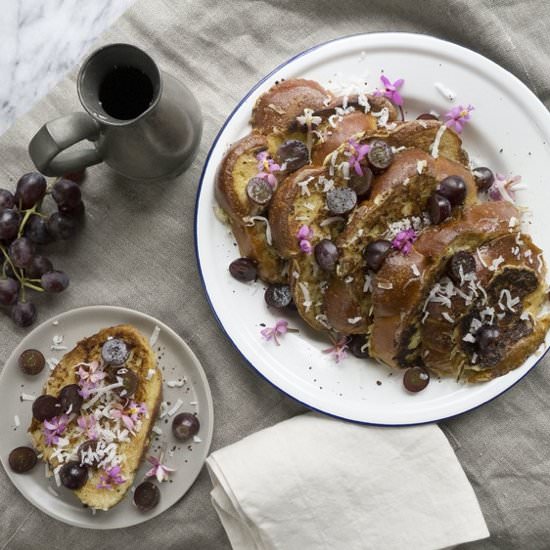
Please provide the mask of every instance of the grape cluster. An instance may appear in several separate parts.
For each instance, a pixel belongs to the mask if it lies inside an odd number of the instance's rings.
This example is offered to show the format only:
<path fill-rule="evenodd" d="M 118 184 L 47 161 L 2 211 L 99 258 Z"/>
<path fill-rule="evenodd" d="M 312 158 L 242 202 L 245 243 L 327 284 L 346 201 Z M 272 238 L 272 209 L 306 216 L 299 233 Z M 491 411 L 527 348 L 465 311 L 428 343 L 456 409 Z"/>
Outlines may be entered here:
<path fill-rule="evenodd" d="M 74 174 L 58 179 L 50 185 L 40 173 L 32 172 L 22 176 L 16 184 L 15 194 L 6 189 L 0 189 L 0 305 L 9 308 L 12 320 L 19 326 L 26 327 L 34 323 L 37 314 L 35 305 L 28 297 L 29 291 L 53 293 L 59 293 L 69 286 L 69 277 L 62 271 L 56 270 L 50 260 L 40 253 L 41 247 L 56 240 L 64 240 L 70 238 L 75 232 L 84 218 L 84 207 L 78 182 L 82 178 L 82 174 Z M 52 198 L 58 209 L 50 214 L 43 213 L 43 202 L 48 195 Z"/>

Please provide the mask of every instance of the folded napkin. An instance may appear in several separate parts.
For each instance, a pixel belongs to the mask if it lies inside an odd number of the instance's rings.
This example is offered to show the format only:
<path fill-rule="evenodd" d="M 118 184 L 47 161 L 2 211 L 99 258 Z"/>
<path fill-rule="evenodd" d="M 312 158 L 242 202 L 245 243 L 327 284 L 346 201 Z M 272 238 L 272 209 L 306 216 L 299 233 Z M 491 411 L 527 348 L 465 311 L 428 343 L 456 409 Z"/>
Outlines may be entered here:
<path fill-rule="evenodd" d="M 401 428 L 380 428 L 347 423 L 314 413 L 307 413 L 268 428 L 214 453 L 206 461 L 214 487 L 211 494 L 213 504 L 235 550 L 383 549 L 438 549 L 488 537 L 489 533 L 474 493 L 447 439 L 436 425 Z"/>

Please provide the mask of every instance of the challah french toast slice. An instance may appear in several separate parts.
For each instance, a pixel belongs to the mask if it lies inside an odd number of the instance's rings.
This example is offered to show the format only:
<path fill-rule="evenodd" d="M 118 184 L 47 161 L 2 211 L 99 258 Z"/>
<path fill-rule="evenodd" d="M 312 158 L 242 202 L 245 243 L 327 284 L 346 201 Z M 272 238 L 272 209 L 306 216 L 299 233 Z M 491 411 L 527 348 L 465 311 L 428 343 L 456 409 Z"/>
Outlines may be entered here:
<path fill-rule="evenodd" d="M 254 130 L 266 135 L 292 133 L 298 129 L 297 117 L 303 114 L 305 107 L 315 111 L 323 109 L 325 105 L 333 99 L 333 95 L 317 82 L 305 79 L 291 79 L 278 81 L 258 98 L 253 109 L 251 120 L 251 124 Z"/>
<path fill-rule="evenodd" d="M 95 509 L 108 510 L 121 501 L 132 484 L 137 471 L 149 445 L 151 430 L 156 419 L 162 396 L 162 375 L 157 367 L 154 353 L 147 339 L 132 325 L 120 325 L 104 329 L 92 336 L 82 340 L 60 360 L 46 382 L 44 394 L 58 398 L 59 414 L 55 417 L 40 421 L 34 417 L 28 430 L 34 446 L 64 485 L 66 479 L 73 483 L 74 493 L 85 505 Z M 67 387 L 79 390 L 82 400 L 70 391 Z M 78 478 L 69 468 L 76 463 Z M 104 357 L 110 357 L 113 363 L 107 363 Z M 70 471 L 65 475 L 64 468 Z"/>
<path fill-rule="evenodd" d="M 253 132 L 232 145 L 226 154 L 220 166 L 216 181 L 215 194 L 218 204 L 228 217 L 231 228 L 238 244 L 241 255 L 257 261 L 259 278 L 269 283 L 279 283 L 286 281 L 285 268 L 285 263 L 279 256 L 271 245 L 271 238 L 268 223 L 265 214 L 266 207 L 253 202 L 247 194 L 247 185 L 250 179 L 255 177 L 258 173 L 258 154 L 268 149 L 267 137 L 257 132 Z M 276 172 L 272 177 L 277 178 Z"/>
<path fill-rule="evenodd" d="M 384 124 L 392 127 L 397 117 L 396 107 L 385 97 L 368 94 L 359 96 L 341 97 L 336 98 L 322 110 L 314 113 L 321 117 L 322 121 L 316 128 L 315 134 L 316 140 L 312 149 L 312 164 L 317 165 L 322 165 L 327 157 L 331 153 L 352 137 L 357 136 L 366 137 L 377 133 L 382 115 L 384 115 Z"/>
<path fill-rule="evenodd" d="M 546 270 L 542 258 L 540 249 L 533 244 L 529 236 L 515 232 L 495 239 L 471 251 L 462 251 L 448 260 L 444 276 L 434 284 L 426 301 L 420 327 L 421 357 L 425 366 L 435 373 L 466 378 L 477 371 L 483 376 L 494 373 L 483 365 L 483 354 L 473 351 L 470 358 L 462 348 L 475 344 L 476 334 L 464 337 L 462 322 L 467 317 L 466 324 L 473 322 L 472 312 L 478 320 L 473 324 L 477 330 L 484 324 L 509 323 L 511 313 L 520 318 L 522 311 L 529 311 L 535 317 L 544 298 L 544 279 Z M 508 299 L 503 301 L 500 294 Z"/>
<path fill-rule="evenodd" d="M 435 159 L 420 149 L 411 148 L 397 153 L 391 166 L 382 174 L 375 178 L 370 198 L 359 205 L 350 217 L 347 225 L 336 240 L 339 252 L 339 259 L 335 276 L 331 279 L 325 294 L 324 305 L 329 324 L 342 334 L 360 334 L 368 332 L 370 321 L 371 298 L 370 291 L 370 276 L 366 271 L 363 251 L 370 242 L 379 239 L 392 240 L 400 227 L 414 227 L 417 231 L 430 222 L 426 213 L 428 199 L 442 180 L 449 175 L 461 176 L 466 184 L 465 206 L 471 204 L 476 200 L 477 193 L 474 181 L 469 171 L 461 165 L 442 157 Z M 351 282 L 354 288 L 347 288 Z M 454 214 L 461 210 L 455 208 Z"/>
<path fill-rule="evenodd" d="M 298 312 L 309 325 L 318 330 L 327 329 L 322 310 L 322 295 L 329 276 L 319 268 L 311 252 L 307 253 L 302 250 L 297 236 L 301 227 L 307 227 L 311 232 L 308 241 L 313 248 L 321 239 L 331 239 L 339 227 L 343 225 L 344 217 L 333 217 L 326 211 L 326 191 L 343 184 L 341 180 L 334 180 L 326 177 L 326 169 L 322 167 L 304 167 L 283 180 L 276 191 L 269 210 L 269 217 L 274 245 L 281 256 L 290 260 L 289 275 L 290 286 Z"/>
<path fill-rule="evenodd" d="M 361 252 L 372 239 L 377 238 L 385 232 L 389 223 L 411 216 L 418 216 L 426 210 L 426 202 L 440 181 L 451 175 L 461 176 L 466 185 L 465 206 L 475 202 L 477 195 L 475 182 L 469 170 L 459 164 L 441 156 L 435 159 L 430 155 L 417 148 L 410 148 L 397 153 L 392 164 L 385 173 L 375 179 L 369 199 L 362 202 L 352 214 L 345 229 L 340 235 L 336 243 L 340 252 L 337 272 L 338 276 L 346 276 L 356 269 L 362 262 Z"/>
<path fill-rule="evenodd" d="M 520 215 L 516 207 L 505 200 L 472 205 L 464 209 L 461 216 L 438 225 L 429 227 L 423 231 L 413 244 L 408 254 L 393 253 L 388 256 L 374 277 L 372 294 L 373 314 L 369 349 L 371 356 L 393 367 L 403 367 L 411 365 L 418 359 L 420 351 L 420 327 L 424 305 L 434 284 L 441 276 L 450 257 L 460 250 L 471 250 L 493 239 L 508 234 L 511 219 L 518 220 Z"/>

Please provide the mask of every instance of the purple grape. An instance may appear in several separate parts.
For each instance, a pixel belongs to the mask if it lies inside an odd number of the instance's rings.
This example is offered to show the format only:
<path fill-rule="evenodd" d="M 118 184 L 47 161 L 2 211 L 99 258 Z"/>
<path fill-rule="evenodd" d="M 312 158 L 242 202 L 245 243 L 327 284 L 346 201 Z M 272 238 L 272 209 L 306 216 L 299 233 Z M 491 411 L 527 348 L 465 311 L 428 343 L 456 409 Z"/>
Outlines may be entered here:
<path fill-rule="evenodd" d="M 75 490 L 80 488 L 85 485 L 88 479 L 88 470 L 86 466 L 82 466 L 78 461 L 71 461 L 65 463 L 62 467 L 59 472 L 61 482 L 67 489 Z"/>
<path fill-rule="evenodd" d="M 46 273 L 42 275 L 41 280 L 41 285 L 46 292 L 53 293 L 57 293 L 61 292 L 66 289 L 69 285 L 69 278 L 66 273 L 62 271 L 58 271 L 54 270 Z"/>
<path fill-rule="evenodd" d="M 181 441 L 185 441 L 197 434 L 200 428 L 200 424 L 198 419 L 194 414 L 187 412 L 183 412 L 174 417 L 172 424 L 172 432 L 175 438 Z"/>
<path fill-rule="evenodd" d="M 39 244 L 46 244 L 52 241 L 53 239 L 47 228 L 47 224 L 45 219 L 37 215 L 33 215 L 26 221 L 24 233 L 26 237 L 34 243 Z"/>
<path fill-rule="evenodd" d="M 295 171 L 309 162 L 309 153 L 306 144 L 298 140 L 287 140 L 280 145 L 277 151 L 277 156 L 281 164 L 286 163 L 286 171 Z"/>
<path fill-rule="evenodd" d="M 51 214 L 47 222 L 47 228 L 50 234 L 59 239 L 64 240 L 69 239 L 75 231 L 76 227 L 76 223 L 74 219 L 61 213 L 57 212 Z"/>
<path fill-rule="evenodd" d="M 12 278 L 8 278 L 4 279 L 0 279 L 0 305 L 9 306 L 15 304 L 18 296 L 19 289 L 19 285 L 18 281 Z"/>
<path fill-rule="evenodd" d="M 27 237 L 20 237 L 12 242 L 9 248 L 9 255 L 15 267 L 24 268 L 29 265 L 32 260 L 35 251 L 32 243 Z"/>
<path fill-rule="evenodd" d="M 366 265 L 368 269 L 377 272 L 381 267 L 385 259 L 392 247 L 391 242 L 383 239 L 381 239 L 370 242 L 363 251 L 363 255 L 366 261 Z"/>
<path fill-rule="evenodd" d="M 52 196 L 54 200 L 58 205 L 70 208 L 74 208 L 81 203 L 81 191 L 79 186 L 75 182 L 68 179 L 59 179 L 54 185 L 52 191 Z"/>
<path fill-rule="evenodd" d="M 79 220 L 83 218 L 85 213 L 85 207 L 82 201 L 72 208 L 66 205 L 58 205 L 58 211 L 63 215 L 74 220 Z"/>
<path fill-rule="evenodd" d="M 45 358 L 43 354 L 38 350 L 34 349 L 28 349 L 23 351 L 19 357 L 18 364 L 22 372 L 28 375 L 34 376 L 40 373 L 44 369 L 45 365 Z"/>
<path fill-rule="evenodd" d="M 379 140 L 373 140 L 370 144 L 370 149 L 367 154 L 368 159 L 373 170 L 379 172 L 385 170 L 392 164 L 394 157 L 391 147 L 385 141 Z"/>
<path fill-rule="evenodd" d="M 443 179 L 439 184 L 436 190 L 438 194 L 446 198 L 450 202 L 451 206 L 458 206 L 464 203 L 467 191 L 465 182 L 462 177 L 456 175 L 452 175 Z"/>
<path fill-rule="evenodd" d="M 20 213 L 12 209 L 6 208 L 0 212 L 0 240 L 4 240 L 8 241 L 15 238 L 18 232 L 21 219 Z"/>
<path fill-rule="evenodd" d="M 20 205 L 22 210 L 31 208 L 44 197 L 47 189 L 47 183 L 45 177 L 36 172 L 32 172 L 23 175 L 17 183 L 15 196 L 16 204 Z"/>
<path fill-rule="evenodd" d="M 293 301 L 291 290 L 289 285 L 281 284 L 273 284 L 268 287 L 264 295 L 264 298 L 268 306 L 273 307 L 279 309 L 283 309 L 291 305 Z"/>
<path fill-rule="evenodd" d="M 61 405 L 59 401 L 55 396 L 47 394 L 42 394 L 33 401 L 32 408 L 32 414 L 35 419 L 39 421 L 49 420 L 50 419 L 61 414 Z"/>
<path fill-rule="evenodd" d="M 343 215 L 348 213 L 355 208 L 357 201 L 357 194 L 352 188 L 335 188 L 328 191 L 326 195 L 326 205 L 331 214 L 338 216 L 339 215 Z"/>
<path fill-rule="evenodd" d="M 428 210 L 431 222 L 436 225 L 441 223 L 451 216 L 451 211 L 452 207 L 450 201 L 445 197 L 434 191 L 428 200 Z"/>
<path fill-rule="evenodd" d="M 142 512 L 147 512 L 157 506 L 160 500 L 160 491 L 157 485 L 156 485 L 150 481 L 145 481 L 136 487 L 133 498 L 137 508 Z"/>
<path fill-rule="evenodd" d="M 255 280 L 257 277 L 257 262 L 249 258 L 243 257 L 235 260 L 229 265 L 229 270 L 231 275 L 236 279 L 242 282 L 247 282 Z"/>
<path fill-rule="evenodd" d="M 12 209 L 15 204 L 15 198 L 13 194 L 8 190 L 4 189 L 0 189 L 0 211 L 7 209 Z"/>
<path fill-rule="evenodd" d="M 29 265 L 25 269 L 26 276 L 32 279 L 38 279 L 42 277 L 45 273 L 53 271 L 53 265 L 51 261 L 47 258 L 41 255 L 35 255 Z"/>
<path fill-rule="evenodd" d="M 331 239 L 323 239 L 318 243 L 317 243 L 314 249 L 314 254 L 316 261 L 320 268 L 327 272 L 331 272 L 335 271 L 337 262 L 339 257 L 339 253 L 337 248 Z"/>
<path fill-rule="evenodd" d="M 435 115 L 431 113 L 423 113 L 418 116 L 417 116 L 416 120 L 439 120 L 439 118 Z"/>
<path fill-rule="evenodd" d="M 494 182 L 495 178 L 494 174 L 489 168 L 485 167 L 478 167 L 473 170 L 473 174 L 477 187 L 480 192 L 487 192 Z"/>
<path fill-rule="evenodd" d="M 24 473 L 29 471 L 36 465 L 38 458 L 35 450 L 30 447 L 22 446 L 12 450 L 9 455 L 8 460 L 11 470 L 17 473 Z"/>
<path fill-rule="evenodd" d="M 499 344 L 501 344 L 500 339 L 500 332 L 497 327 L 490 325 L 484 325 L 476 332 L 476 338 L 477 344 L 479 351 L 482 355 L 493 353 L 498 349 Z"/>
<path fill-rule="evenodd" d="M 422 367 L 418 366 L 414 366 L 407 369 L 405 372 L 403 379 L 403 384 L 407 391 L 414 393 L 421 391 L 426 388 L 430 380 L 430 376 L 428 371 Z"/>
<path fill-rule="evenodd" d="M 36 318 L 36 308 L 33 303 L 29 302 L 19 302 L 12 306 L 11 313 L 11 317 L 15 324 L 21 327 L 27 327 L 33 324 Z"/>

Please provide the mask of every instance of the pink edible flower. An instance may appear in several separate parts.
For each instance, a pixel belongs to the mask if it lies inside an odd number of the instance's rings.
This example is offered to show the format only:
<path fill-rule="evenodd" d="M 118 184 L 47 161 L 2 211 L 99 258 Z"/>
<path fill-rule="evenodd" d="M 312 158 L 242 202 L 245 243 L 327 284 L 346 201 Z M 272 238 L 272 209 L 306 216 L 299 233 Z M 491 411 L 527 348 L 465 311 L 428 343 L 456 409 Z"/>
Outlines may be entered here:
<path fill-rule="evenodd" d="M 88 399 L 88 397 L 94 392 L 92 391 L 96 389 L 97 385 L 97 384 L 85 381 L 79 383 L 80 387 L 79 393 L 83 399 Z"/>
<path fill-rule="evenodd" d="M 306 254 L 310 254 L 313 249 L 311 242 L 313 235 L 313 231 L 310 227 L 306 225 L 302 225 L 299 229 L 296 235 L 299 242 L 300 249 Z"/>
<path fill-rule="evenodd" d="M 93 361 L 90 363 L 80 363 L 78 368 L 79 384 L 80 388 L 79 394 L 85 399 L 87 399 L 100 382 L 106 377 L 106 374 L 98 361 Z"/>
<path fill-rule="evenodd" d="M 470 104 L 466 107 L 460 105 L 453 108 L 448 112 L 444 115 L 446 119 L 445 124 L 448 128 L 453 128 L 457 133 L 461 133 L 463 129 L 465 123 L 470 120 L 470 114 L 475 108 Z"/>
<path fill-rule="evenodd" d="M 375 90 L 374 95 L 387 97 L 391 101 L 396 105 L 401 106 L 403 105 L 403 99 L 398 90 L 404 83 L 404 79 L 399 79 L 392 83 L 385 75 L 381 75 L 380 79 L 384 86 L 384 90 Z"/>
<path fill-rule="evenodd" d="M 94 415 L 82 415 L 77 418 L 77 423 L 79 427 L 85 435 L 87 439 L 96 440 L 98 436 L 96 427 L 97 421 Z"/>
<path fill-rule="evenodd" d="M 175 469 L 167 467 L 167 466 L 161 463 L 162 455 L 158 458 L 153 456 L 149 456 L 146 460 L 154 466 L 146 472 L 145 477 L 155 477 L 160 482 L 168 480 L 169 474 L 175 471 Z"/>
<path fill-rule="evenodd" d="M 515 200 L 515 192 L 520 189 L 519 185 L 521 181 L 521 176 L 517 175 L 510 178 L 498 173 L 495 176 L 495 180 L 488 191 L 489 198 L 494 201 L 503 200 L 513 203 Z"/>
<path fill-rule="evenodd" d="M 410 228 L 411 229 L 404 230 L 397 233 L 391 244 L 394 249 L 401 251 L 404 255 L 408 255 L 411 250 L 412 246 L 417 237 L 417 234 L 414 229 Z"/>
<path fill-rule="evenodd" d="M 117 465 L 107 469 L 102 473 L 100 477 L 100 482 L 95 486 L 99 489 L 112 489 L 114 485 L 118 485 L 123 484 L 126 480 L 121 473 L 121 467 Z"/>
<path fill-rule="evenodd" d="M 46 445 L 56 445 L 59 441 L 59 436 L 63 435 L 67 427 L 69 421 L 69 417 L 65 414 L 44 421 L 43 426 L 43 434 L 45 439 Z"/>
<path fill-rule="evenodd" d="M 132 401 L 126 408 L 120 403 L 113 404 L 109 412 L 110 417 L 121 421 L 132 434 L 135 426 L 141 415 L 147 414 L 147 408 L 145 404 Z"/>
<path fill-rule="evenodd" d="M 282 336 L 288 332 L 297 332 L 297 329 L 289 328 L 287 320 L 278 320 L 273 327 L 268 327 L 261 330 L 261 334 L 267 341 L 273 339 L 276 345 L 280 345 L 278 338 L 278 336 Z"/>
<path fill-rule="evenodd" d="M 257 167 L 259 171 L 256 177 L 259 177 L 267 180 L 270 185 L 274 188 L 277 186 L 277 179 L 273 173 L 281 170 L 280 165 L 270 158 L 268 151 L 262 151 L 255 156 L 258 162 Z"/>
<path fill-rule="evenodd" d="M 348 158 L 348 162 L 354 169 L 357 175 L 363 176 L 363 171 L 362 167 L 360 163 L 365 157 L 370 150 L 370 146 L 367 144 L 360 144 L 354 139 L 352 138 L 348 140 L 348 149 L 351 154 Z"/>
<path fill-rule="evenodd" d="M 328 353 L 332 355 L 337 363 L 344 360 L 347 356 L 348 342 L 348 338 L 344 336 L 337 341 L 333 346 L 321 351 L 324 353 Z"/>

